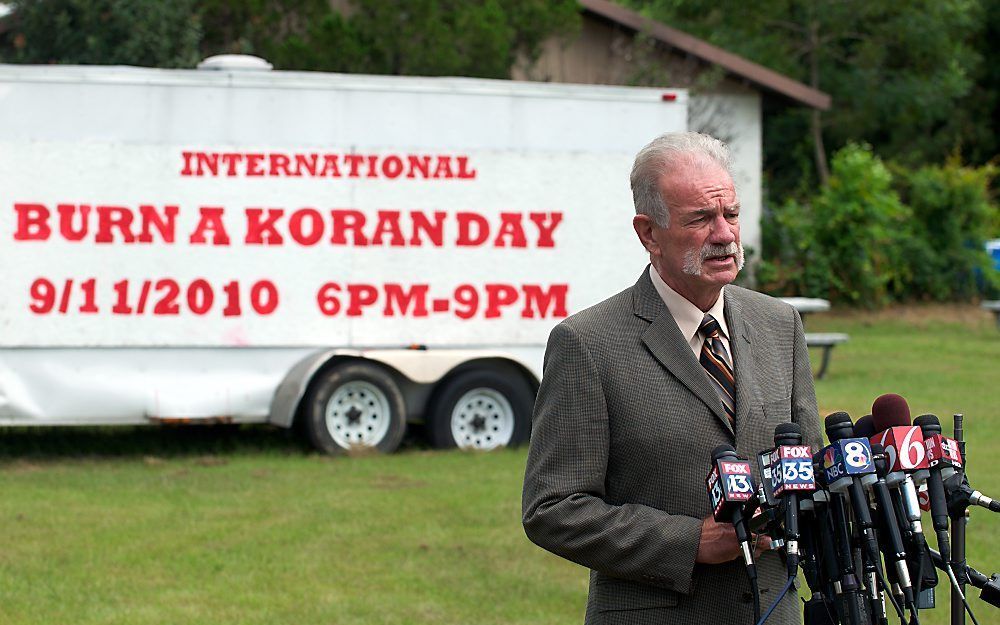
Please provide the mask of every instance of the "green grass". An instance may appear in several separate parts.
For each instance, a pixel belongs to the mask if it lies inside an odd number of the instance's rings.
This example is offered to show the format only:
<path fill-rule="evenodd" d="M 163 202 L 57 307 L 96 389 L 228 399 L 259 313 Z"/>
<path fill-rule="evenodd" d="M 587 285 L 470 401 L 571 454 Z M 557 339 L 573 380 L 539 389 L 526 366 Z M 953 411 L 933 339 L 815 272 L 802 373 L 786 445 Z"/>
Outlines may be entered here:
<path fill-rule="evenodd" d="M 586 571 L 530 545 L 520 527 L 520 491 L 525 449 L 479 454 L 428 451 L 412 442 L 398 455 L 325 459 L 312 453 L 284 432 L 257 427 L 204 430 L 162 429 L 2 430 L 0 443 L 0 624 L 101 623 L 492 624 L 581 622 L 586 599 Z M 1000 495 L 1000 467 L 990 466 L 999 451 L 996 406 L 1000 396 L 1000 336 L 991 319 L 967 310 L 931 309 L 916 314 L 818 315 L 808 319 L 809 331 L 848 331 L 851 341 L 835 350 L 828 377 L 816 384 L 822 414 L 843 408 L 856 417 L 867 413 L 876 395 L 894 391 L 908 398 L 914 415 L 934 411 L 950 427 L 952 411 L 966 413 L 974 486 Z M 1000 518 L 975 510 L 969 532 L 969 561 L 988 574 L 1000 569 Z M 948 623 L 947 594 L 940 592 L 938 609 L 921 614 L 924 625 Z M 981 623 L 1000 623 L 1000 611 L 974 599 L 973 606 Z"/>

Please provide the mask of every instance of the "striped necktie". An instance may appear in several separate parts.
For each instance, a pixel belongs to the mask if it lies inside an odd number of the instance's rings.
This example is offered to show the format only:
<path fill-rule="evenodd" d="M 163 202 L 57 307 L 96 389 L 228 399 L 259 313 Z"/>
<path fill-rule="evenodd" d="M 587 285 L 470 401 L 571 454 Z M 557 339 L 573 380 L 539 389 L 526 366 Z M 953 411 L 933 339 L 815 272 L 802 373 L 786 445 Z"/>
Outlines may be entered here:
<path fill-rule="evenodd" d="M 720 397 L 731 424 L 735 427 L 734 393 L 735 389 L 734 378 L 729 356 L 720 337 L 720 326 L 714 317 L 706 314 L 698 330 L 705 339 L 701 351 L 700 362 L 707 372 Z"/>

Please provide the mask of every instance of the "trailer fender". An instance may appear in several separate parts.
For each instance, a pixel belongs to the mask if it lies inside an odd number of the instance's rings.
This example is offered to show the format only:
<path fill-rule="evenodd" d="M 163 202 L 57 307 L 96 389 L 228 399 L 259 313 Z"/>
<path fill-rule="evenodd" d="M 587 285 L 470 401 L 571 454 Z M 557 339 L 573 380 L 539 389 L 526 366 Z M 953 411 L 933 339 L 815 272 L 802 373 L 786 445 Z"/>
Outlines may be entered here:
<path fill-rule="evenodd" d="M 532 358 L 505 350 L 447 350 L 399 349 L 369 350 L 325 349 L 311 354 L 293 366 L 278 387 L 272 400 L 268 422 L 283 427 L 291 427 L 299 406 L 316 374 L 330 363 L 343 359 L 362 359 L 379 363 L 401 378 L 400 382 L 407 399 L 407 412 L 410 418 L 419 417 L 432 387 L 442 379 L 472 365 L 493 362 L 505 362 L 519 371 L 526 377 L 533 390 L 537 390 L 538 382 L 537 365 L 533 367 Z M 424 392 L 413 392 L 419 388 Z"/>

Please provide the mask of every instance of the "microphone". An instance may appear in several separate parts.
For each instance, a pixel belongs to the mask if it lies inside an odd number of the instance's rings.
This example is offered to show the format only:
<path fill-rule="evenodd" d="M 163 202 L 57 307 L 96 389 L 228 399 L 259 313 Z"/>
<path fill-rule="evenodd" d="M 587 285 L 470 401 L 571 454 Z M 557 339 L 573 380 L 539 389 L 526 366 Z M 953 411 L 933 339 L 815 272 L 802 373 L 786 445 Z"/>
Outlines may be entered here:
<path fill-rule="evenodd" d="M 942 480 L 950 480 L 962 467 L 962 460 L 957 441 L 942 435 L 940 422 L 935 415 L 922 415 L 914 421 L 920 424 L 922 431 L 924 423 L 929 424 L 931 434 L 924 433 L 924 443 L 929 468 L 940 467 Z"/>
<path fill-rule="evenodd" d="M 712 453 L 711 469 L 706 479 L 706 483 L 712 506 L 714 520 L 719 523 L 731 523 L 734 527 L 753 590 L 755 620 L 759 619 L 759 592 L 757 584 L 757 573 L 749 536 L 747 520 L 744 514 L 744 507 L 752 498 L 755 490 L 749 462 L 738 457 L 734 448 L 726 443 L 715 448 Z"/>
<path fill-rule="evenodd" d="M 833 531 L 829 511 L 829 494 L 826 489 L 825 476 L 821 469 L 823 452 L 819 451 L 812 457 L 814 477 L 818 488 L 812 492 L 812 504 L 811 509 L 815 523 L 814 540 L 818 548 L 816 556 L 819 567 L 818 576 L 824 586 L 831 586 L 839 596 L 842 592 L 836 550 L 833 539 Z M 809 510 L 809 506 L 803 505 L 803 511 Z"/>
<path fill-rule="evenodd" d="M 951 516 L 954 512 L 963 510 L 970 504 L 977 505 L 995 512 L 1000 512 L 1000 502 L 993 499 L 974 489 L 968 484 L 967 477 L 963 473 L 963 479 L 956 484 L 953 485 L 946 482 L 945 486 L 948 498 L 948 509 Z"/>
<path fill-rule="evenodd" d="M 873 404 L 872 422 L 876 433 L 871 441 L 881 443 L 885 449 L 889 467 L 889 472 L 893 477 L 887 480 L 890 486 L 905 478 L 897 474 L 901 472 L 913 475 L 914 480 L 918 482 L 926 480 L 928 465 L 922 430 L 910 421 L 910 411 L 905 399 L 895 394 L 886 394 L 877 398 Z"/>
<path fill-rule="evenodd" d="M 870 438 L 875 435 L 875 429 L 873 415 L 869 414 L 858 419 L 854 424 L 855 437 Z"/>
<path fill-rule="evenodd" d="M 959 596 L 974 622 L 977 621 L 973 615 L 951 565 L 951 556 L 948 529 L 948 512 L 942 476 L 942 468 L 947 462 L 953 471 L 956 459 L 960 468 L 961 461 L 954 441 L 941 436 L 942 431 L 939 419 L 934 414 L 926 414 L 918 417 L 914 421 L 923 431 L 928 453 L 935 461 L 929 465 L 929 475 L 927 479 L 927 489 L 930 502 L 932 523 L 938 538 L 938 549 L 944 563 L 944 569 L 950 580 L 955 593 Z"/>
<path fill-rule="evenodd" d="M 942 446 L 941 426 L 938 418 L 931 414 L 925 414 L 916 418 L 914 422 L 922 431 L 924 436 L 926 449 L 930 452 L 938 454 L 938 460 L 929 469 L 929 475 L 927 479 L 927 488 L 930 501 L 932 523 L 938 539 L 938 547 L 940 552 L 945 559 L 950 561 L 950 548 L 948 531 L 949 519 L 942 475 L 942 468 L 945 456 Z"/>
<path fill-rule="evenodd" d="M 789 578 L 795 578 L 799 563 L 799 542 L 800 536 L 798 519 L 799 493 L 808 493 L 816 489 L 813 471 L 811 450 L 808 445 L 802 445 L 801 427 L 795 423 L 784 423 L 777 426 L 774 432 L 775 449 L 771 454 L 771 483 L 775 497 L 780 497 L 784 500 L 785 514 L 784 533 Z"/>
<path fill-rule="evenodd" d="M 827 579 L 831 581 L 837 600 L 837 609 L 843 620 L 853 625 L 862 624 L 862 613 L 867 620 L 868 613 L 860 595 L 861 586 L 856 571 L 850 541 L 850 531 L 848 527 L 842 499 L 839 495 L 829 490 L 830 485 L 829 472 L 820 469 L 826 466 L 828 453 L 832 456 L 832 451 L 828 446 L 814 456 L 814 471 L 817 483 L 822 488 L 814 492 L 814 504 L 819 522 L 819 540 L 822 556 L 823 571 Z"/>
<path fill-rule="evenodd" d="M 846 412 L 836 412 L 826 416 L 825 429 L 831 444 L 826 448 L 824 456 L 824 471 L 831 493 L 847 493 L 857 522 L 861 529 L 863 552 L 862 562 L 868 579 L 869 600 L 873 614 L 881 623 L 885 621 L 883 599 L 877 588 L 877 580 L 881 580 L 883 585 L 888 588 L 881 570 L 881 562 L 869 505 L 863 489 L 877 481 L 869 440 L 855 436 L 854 425 Z M 832 497 L 831 502 L 837 524 L 847 526 L 847 521 L 840 518 L 843 514 L 839 509 L 843 506 L 838 497 Z M 889 598 L 896 611 L 902 614 L 890 593 Z"/>
<path fill-rule="evenodd" d="M 876 442 L 872 447 L 872 455 L 876 470 L 877 481 L 871 486 L 880 512 L 883 518 L 886 537 L 888 541 L 887 558 L 895 564 L 896 577 L 903 594 L 905 604 L 912 614 L 916 612 L 915 599 L 906 560 L 906 554 L 888 487 L 883 477 L 887 472 L 888 464 L 884 449 Z"/>
<path fill-rule="evenodd" d="M 737 456 L 735 450 L 731 445 L 724 444 L 715 448 L 712 453 L 712 466 L 706 481 L 713 508 L 713 517 L 716 522 L 724 522 L 733 524 L 743 553 L 744 561 L 749 570 L 755 568 L 749 536 L 747 521 L 744 515 L 744 505 L 752 498 L 754 487 L 749 462 Z"/>
<path fill-rule="evenodd" d="M 826 449 L 824 455 L 824 469 L 829 490 L 835 493 L 847 493 L 857 520 L 863 531 L 866 550 L 872 561 L 877 559 L 877 544 L 873 529 L 869 505 L 864 494 L 864 487 L 877 481 L 869 441 L 854 436 L 854 427 L 849 415 L 844 412 L 834 412 L 825 418 L 825 429 L 831 443 Z"/>
<path fill-rule="evenodd" d="M 779 518 L 779 512 L 780 500 L 775 497 L 772 479 L 771 450 L 765 450 L 757 453 L 757 460 L 761 481 L 757 489 L 753 503 L 754 512 L 748 522 L 751 533 L 756 534 L 767 533 L 771 540 L 771 547 L 776 550 L 785 547 L 784 535 Z"/>
<path fill-rule="evenodd" d="M 906 519 L 914 553 L 911 565 L 916 572 L 918 588 L 937 586 L 937 577 L 932 565 L 928 566 L 927 546 L 922 527 L 921 511 L 913 476 L 920 478 L 926 474 L 928 465 L 924 451 L 922 429 L 910 423 L 910 411 L 906 400 L 897 394 L 883 394 L 876 399 L 872 407 L 872 423 L 877 433 L 869 439 L 884 446 L 887 457 L 888 472 L 885 477 L 886 484 L 897 493 L 901 511 L 900 520 Z"/>

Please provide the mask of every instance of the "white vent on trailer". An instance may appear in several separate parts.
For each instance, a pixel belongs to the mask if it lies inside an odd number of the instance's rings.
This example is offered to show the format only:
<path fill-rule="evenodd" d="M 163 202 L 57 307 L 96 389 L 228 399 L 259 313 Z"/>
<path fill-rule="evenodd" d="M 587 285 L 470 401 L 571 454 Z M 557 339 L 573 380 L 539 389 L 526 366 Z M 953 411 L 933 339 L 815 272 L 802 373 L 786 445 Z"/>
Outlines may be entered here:
<path fill-rule="evenodd" d="M 196 68 L 200 70 L 239 71 L 250 71 L 273 70 L 273 65 L 266 60 L 262 58 L 250 55 L 236 54 L 223 54 L 209 57 L 200 62 Z"/>

